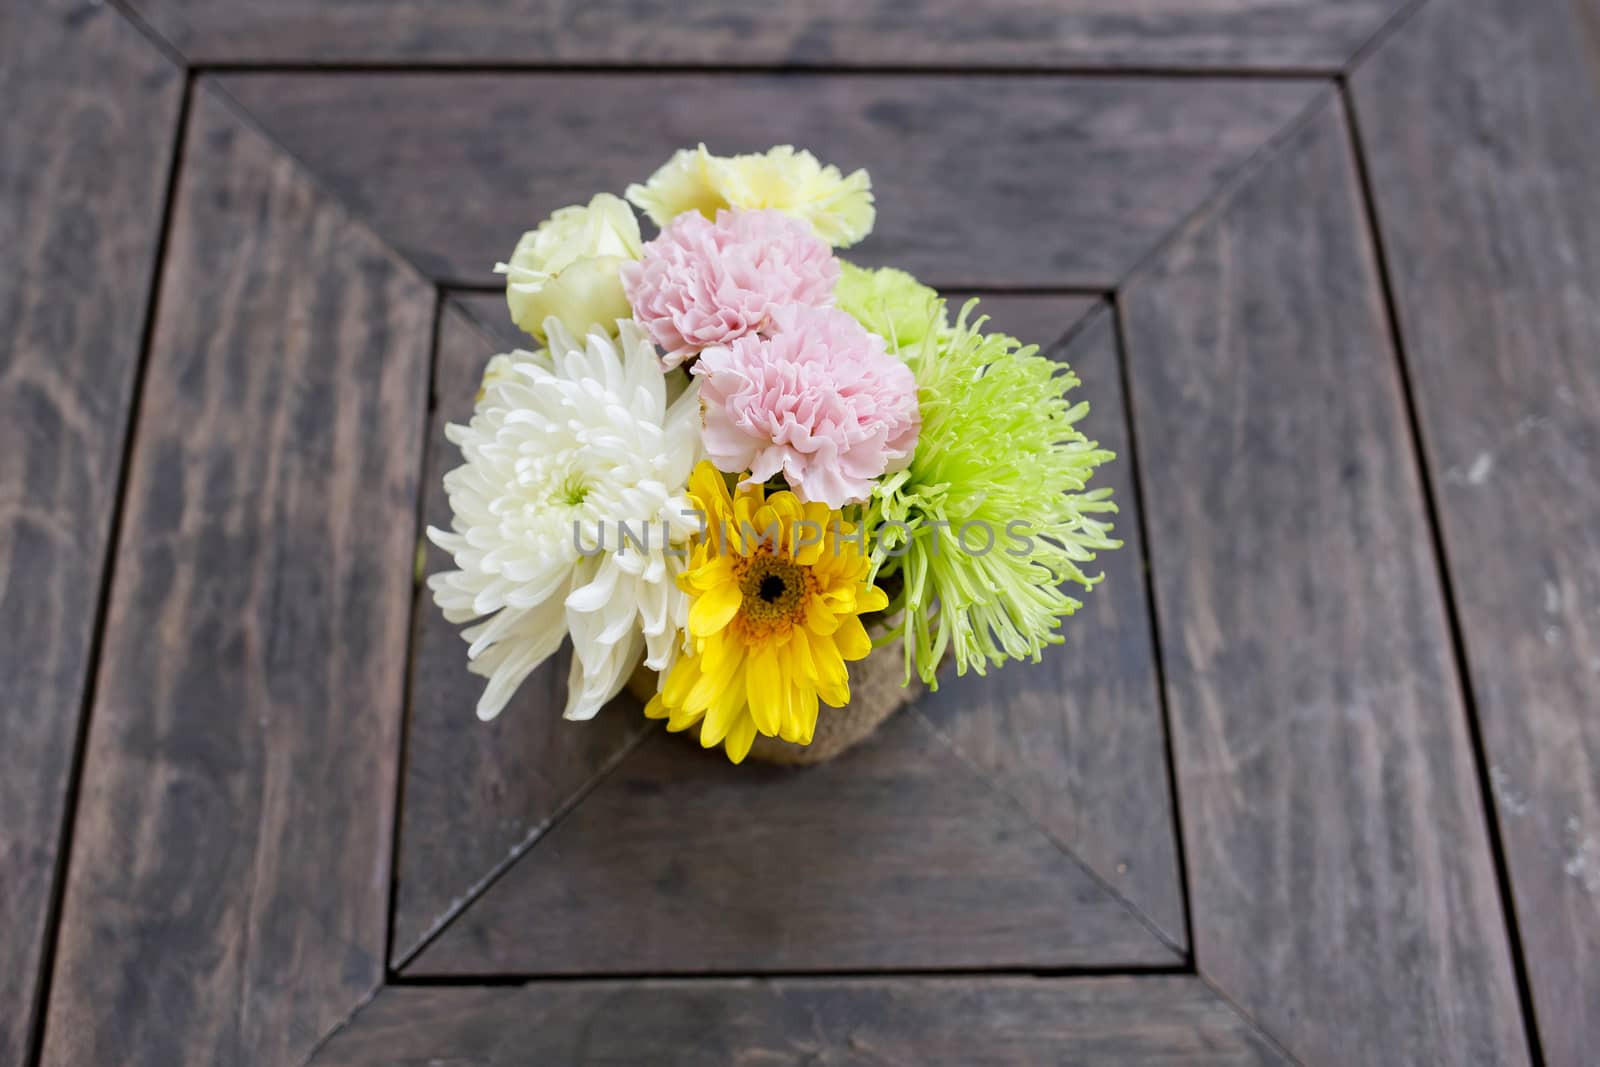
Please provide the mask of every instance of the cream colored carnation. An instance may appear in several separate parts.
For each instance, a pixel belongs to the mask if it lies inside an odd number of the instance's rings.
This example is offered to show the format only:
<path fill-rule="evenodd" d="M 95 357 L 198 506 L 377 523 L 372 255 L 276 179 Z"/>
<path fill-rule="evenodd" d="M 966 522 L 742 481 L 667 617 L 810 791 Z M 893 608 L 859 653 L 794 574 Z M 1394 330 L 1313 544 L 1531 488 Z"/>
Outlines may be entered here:
<path fill-rule="evenodd" d="M 728 202 L 713 185 L 708 169 L 708 163 L 712 158 L 702 143 L 697 149 L 680 149 L 642 185 L 633 183 L 625 191 L 626 198 L 642 211 L 660 228 L 664 229 L 678 215 L 688 212 L 698 212 L 713 220 L 717 210 L 729 206 Z"/>
<path fill-rule="evenodd" d="M 624 263 L 638 259 L 643 252 L 637 220 L 626 202 L 612 194 L 601 193 L 592 198 L 588 205 L 564 207 L 520 239 L 509 263 L 497 263 L 495 270 L 508 276 L 507 301 L 514 323 L 535 337 L 544 340 L 544 320 L 553 316 L 578 337 L 597 325 L 614 337 L 617 320 L 631 316 L 631 309 L 621 287 L 620 268 Z"/>
<path fill-rule="evenodd" d="M 628 198 L 662 228 L 684 211 L 698 211 L 712 219 L 719 208 L 778 210 L 807 220 L 819 237 L 836 247 L 852 246 L 870 233 L 876 216 L 870 178 L 861 168 L 846 176 L 835 166 L 822 164 L 809 152 L 781 144 L 764 153 L 720 157 L 710 154 L 702 144 L 696 150 L 680 150 L 643 185 L 632 185 L 625 191 Z"/>

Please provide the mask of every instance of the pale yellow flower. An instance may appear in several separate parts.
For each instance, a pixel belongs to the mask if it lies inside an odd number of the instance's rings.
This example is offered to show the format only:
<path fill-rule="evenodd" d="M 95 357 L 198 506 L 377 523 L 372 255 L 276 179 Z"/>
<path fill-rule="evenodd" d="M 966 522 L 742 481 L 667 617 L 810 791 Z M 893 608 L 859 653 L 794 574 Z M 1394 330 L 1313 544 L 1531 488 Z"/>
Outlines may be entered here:
<path fill-rule="evenodd" d="M 508 275 L 507 300 L 513 321 L 530 335 L 544 340 L 544 320 L 553 316 L 578 337 L 598 326 L 614 337 L 617 331 L 616 320 L 632 316 L 621 282 L 620 269 L 623 263 L 640 258 L 642 247 L 637 220 L 626 202 L 611 194 L 601 193 L 592 198 L 588 205 L 564 207 L 520 239 L 509 263 L 496 264 L 496 272 Z"/>
<path fill-rule="evenodd" d="M 846 176 L 834 165 L 823 165 L 809 152 L 781 144 L 764 153 L 721 157 L 710 154 L 702 144 L 696 150 L 680 150 L 642 186 L 633 184 L 625 191 L 628 198 L 662 228 L 683 211 L 698 211 L 713 219 L 718 208 L 775 209 L 805 219 L 821 238 L 837 248 L 855 244 L 870 233 L 876 216 L 869 174 L 861 168 Z"/>
<path fill-rule="evenodd" d="M 707 164 L 712 158 L 702 143 L 697 149 L 680 149 L 642 185 L 632 183 L 625 191 L 626 198 L 642 211 L 660 228 L 664 228 L 680 214 L 695 211 L 714 219 L 717 209 L 728 207 L 728 202 L 712 184 Z"/>

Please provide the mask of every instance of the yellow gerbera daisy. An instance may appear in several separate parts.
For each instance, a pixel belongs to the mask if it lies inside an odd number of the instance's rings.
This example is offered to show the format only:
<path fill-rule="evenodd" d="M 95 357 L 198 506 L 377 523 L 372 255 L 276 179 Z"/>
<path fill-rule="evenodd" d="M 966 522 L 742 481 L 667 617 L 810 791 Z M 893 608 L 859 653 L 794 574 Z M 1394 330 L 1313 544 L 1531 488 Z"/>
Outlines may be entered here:
<path fill-rule="evenodd" d="M 859 615 L 887 607 L 887 595 L 869 582 L 870 561 L 855 538 L 856 528 L 820 503 L 803 504 L 788 490 L 768 494 L 761 485 L 743 488 L 731 496 L 724 476 L 703 460 L 690 478 L 689 494 L 705 517 L 705 532 L 693 540 L 687 568 L 677 581 L 691 599 L 688 623 L 689 653 L 679 659 L 644 712 L 652 718 L 666 718 L 669 731 L 680 731 L 701 723 L 700 744 L 709 748 L 721 743 L 734 764 L 746 758 L 757 732 L 802 745 L 812 741 L 820 703 L 842 708 L 850 697 L 847 662 L 865 658 L 872 646 Z"/>

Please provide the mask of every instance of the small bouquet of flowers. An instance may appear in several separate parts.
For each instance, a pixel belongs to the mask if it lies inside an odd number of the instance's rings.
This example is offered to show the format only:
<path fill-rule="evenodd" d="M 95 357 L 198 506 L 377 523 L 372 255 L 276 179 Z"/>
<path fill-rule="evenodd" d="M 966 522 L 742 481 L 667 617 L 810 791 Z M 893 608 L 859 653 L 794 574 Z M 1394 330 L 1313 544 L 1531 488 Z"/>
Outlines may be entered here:
<path fill-rule="evenodd" d="M 986 326 L 971 300 L 953 318 L 939 295 L 900 270 L 860 268 L 833 253 L 868 236 L 876 214 L 867 172 L 845 173 L 787 145 L 759 154 L 717 157 L 702 147 L 680 151 L 643 184 L 559 210 L 519 241 L 504 272 L 511 316 L 537 346 L 492 357 L 470 422 L 447 429 L 466 461 L 445 476 L 453 527 L 427 531 L 457 567 L 428 581 L 448 620 L 464 625 L 471 671 L 488 678 L 476 712 L 493 719 L 525 678 L 570 638 L 573 648 L 565 717 L 584 721 L 631 683 L 649 715 L 740 762 L 749 754 L 792 763 L 832 754 L 863 736 L 951 660 L 958 674 L 1039 656 L 1080 604 L 1063 586 L 1095 584 L 1081 566 L 1110 547 L 1110 489 L 1088 487 L 1094 469 L 1111 458 L 1076 427 L 1088 406 L 1066 398 L 1078 380 L 1069 368 Z M 642 241 L 635 206 L 660 230 Z"/>

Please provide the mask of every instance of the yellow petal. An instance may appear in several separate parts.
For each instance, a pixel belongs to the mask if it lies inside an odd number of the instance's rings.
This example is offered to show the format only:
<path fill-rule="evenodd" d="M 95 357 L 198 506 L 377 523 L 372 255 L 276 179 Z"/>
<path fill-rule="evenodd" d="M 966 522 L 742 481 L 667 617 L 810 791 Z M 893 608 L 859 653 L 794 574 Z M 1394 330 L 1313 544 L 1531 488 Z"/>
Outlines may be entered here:
<path fill-rule="evenodd" d="M 835 708 L 841 708 L 848 704 L 850 697 L 850 692 L 847 677 L 843 682 L 831 681 L 819 687 L 818 696 L 823 703 Z"/>
<path fill-rule="evenodd" d="M 734 576 L 730 560 L 724 555 L 715 555 L 708 558 L 705 563 L 687 572 L 684 576 L 690 591 L 697 592 L 709 591 L 720 585 L 733 583 Z"/>
<path fill-rule="evenodd" d="M 786 648 L 788 659 L 788 668 L 792 683 L 802 687 L 814 687 L 817 680 L 817 670 L 811 650 L 811 641 L 804 628 L 794 628 L 791 632 L 791 640 Z"/>
<path fill-rule="evenodd" d="M 851 661 L 863 659 L 870 653 L 872 646 L 871 640 L 859 618 L 853 614 L 843 618 L 834 639 L 844 660 Z"/>
<path fill-rule="evenodd" d="M 858 592 L 856 600 L 857 611 L 862 613 L 882 610 L 888 606 L 888 595 L 881 589 L 874 586 L 869 586 L 865 589 Z"/>
<path fill-rule="evenodd" d="M 833 521 L 833 517 L 826 505 L 812 501 L 804 506 L 802 521 L 813 524 L 805 530 L 807 537 L 816 537 L 815 541 L 802 547 L 794 553 L 794 560 L 802 566 L 810 567 L 819 561 L 827 547 L 829 540 L 828 535 Z"/>
<path fill-rule="evenodd" d="M 768 505 L 773 510 L 775 517 L 779 519 L 786 528 L 804 516 L 804 507 L 793 492 L 782 491 L 773 494 L 767 501 Z"/>
<path fill-rule="evenodd" d="M 658 691 L 644 707 L 644 713 L 647 718 L 654 719 L 666 718 L 668 713 L 661 695 Z"/>
<path fill-rule="evenodd" d="M 839 628 L 839 619 L 828 608 L 822 597 L 813 594 L 807 596 L 805 603 L 805 628 L 812 633 L 825 636 L 833 634 Z"/>
<path fill-rule="evenodd" d="M 725 629 L 703 639 L 700 643 L 700 671 L 723 680 L 729 677 L 743 657 L 745 646 L 730 629 Z"/>
<path fill-rule="evenodd" d="M 683 709 L 675 709 L 668 719 L 666 730 L 675 733 L 689 729 L 703 718 L 704 711 L 690 711 Z"/>
<path fill-rule="evenodd" d="M 748 705 L 756 727 L 762 733 L 772 737 L 778 733 L 781 724 L 783 703 L 782 690 L 789 684 L 780 671 L 775 650 L 769 646 L 753 649 L 749 656 L 746 674 L 746 690 Z"/>
<path fill-rule="evenodd" d="M 798 693 L 794 714 L 802 744 L 811 744 L 818 717 L 819 703 L 817 691 L 805 688 Z"/>
<path fill-rule="evenodd" d="M 739 718 L 748 716 L 745 705 L 744 669 L 737 670 L 728 685 L 718 692 L 706 711 L 701 731 L 701 742 L 703 747 L 710 748 L 720 742 L 736 724 Z"/>
<path fill-rule="evenodd" d="M 737 613 L 742 602 L 742 597 L 737 585 L 730 583 L 708 590 L 695 599 L 689 612 L 689 632 L 696 637 L 705 637 L 719 631 L 729 623 Z"/>
<path fill-rule="evenodd" d="M 717 696 L 726 688 L 738 662 L 724 655 L 717 660 L 717 671 L 714 673 L 706 668 L 705 656 L 702 656 L 699 676 L 683 703 L 687 710 L 703 711 L 708 709 Z"/>
<path fill-rule="evenodd" d="M 749 752 L 756 734 L 755 722 L 749 715 L 740 717 L 727 736 L 725 743 L 725 751 L 730 761 L 736 765 L 741 763 Z"/>
<path fill-rule="evenodd" d="M 659 695 L 667 708 L 675 711 L 682 708 L 688 695 L 699 676 L 700 670 L 697 658 L 691 656 L 679 660 L 668 675 Z"/>

